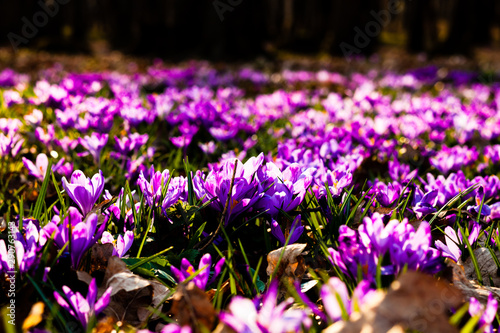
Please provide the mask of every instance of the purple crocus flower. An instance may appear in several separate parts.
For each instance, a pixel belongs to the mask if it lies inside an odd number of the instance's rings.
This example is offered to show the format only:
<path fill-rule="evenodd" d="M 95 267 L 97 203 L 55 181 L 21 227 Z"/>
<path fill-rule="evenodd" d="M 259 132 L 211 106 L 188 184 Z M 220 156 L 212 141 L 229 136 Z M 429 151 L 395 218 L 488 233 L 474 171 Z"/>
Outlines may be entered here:
<path fill-rule="evenodd" d="M 18 133 L 23 124 L 19 119 L 15 118 L 0 118 L 0 131 L 5 133 L 8 134 L 13 134 Z"/>
<path fill-rule="evenodd" d="M 91 319 L 103 311 L 109 305 L 112 289 L 111 287 L 107 288 L 101 297 L 97 301 L 97 294 L 98 292 L 95 279 L 92 279 L 88 291 L 86 299 L 78 292 L 73 292 L 69 287 L 65 286 L 62 287 L 66 299 L 61 296 L 58 292 L 54 291 L 54 297 L 60 306 L 67 310 L 72 316 L 79 320 L 83 327 L 86 329 Z"/>
<path fill-rule="evenodd" d="M 209 206 L 220 212 L 223 211 L 227 200 L 234 168 L 236 163 L 236 169 L 234 183 L 231 194 L 229 198 L 230 201 L 228 207 L 225 224 L 233 220 L 239 215 L 253 208 L 256 203 L 264 196 L 264 192 L 255 176 L 258 169 L 262 166 L 264 155 L 262 153 L 257 157 L 252 157 L 244 164 L 237 160 L 232 159 L 225 161 L 219 169 L 213 170 L 204 178 L 202 172 L 197 172 L 193 179 L 194 189 L 198 198 L 203 198 L 203 203 L 215 198 Z"/>
<path fill-rule="evenodd" d="M 108 139 L 108 134 L 104 134 L 92 133 L 91 136 L 86 136 L 79 139 L 79 143 L 92 155 L 96 164 L 100 164 L 100 155 L 101 151 L 107 143 Z"/>
<path fill-rule="evenodd" d="M 73 108 L 68 107 L 63 111 L 59 109 L 56 109 L 55 112 L 56 119 L 58 124 L 62 129 L 67 130 L 71 128 L 74 128 L 77 123 L 80 119 L 79 115 L 80 113 L 79 111 Z"/>
<path fill-rule="evenodd" d="M 104 244 L 109 243 L 113 244 L 113 255 L 122 258 L 132 245 L 134 240 L 134 233 L 131 231 L 126 231 L 124 236 L 118 235 L 116 242 L 113 236 L 109 232 L 105 231 L 102 235 L 101 239 L 101 243 Z"/>
<path fill-rule="evenodd" d="M 24 157 L 22 159 L 24 166 L 29 170 L 29 174 L 37 178 L 42 181 L 45 177 L 45 176 L 49 162 L 47 155 L 43 153 L 37 155 L 35 164 L 31 161 Z M 52 166 L 52 171 L 55 172 L 62 166 L 65 160 L 63 157 L 58 163 Z"/>
<path fill-rule="evenodd" d="M 238 131 L 239 130 L 237 126 L 234 126 L 224 125 L 220 127 L 212 127 L 208 129 L 210 133 L 216 140 L 221 141 L 225 141 L 229 140 L 233 138 L 237 135 Z"/>
<path fill-rule="evenodd" d="M 479 176 L 474 178 L 471 182 L 471 184 L 476 184 L 480 186 L 474 192 L 480 197 L 481 201 L 484 194 L 484 200 L 486 200 L 497 197 L 500 192 L 500 179 L 495 175 L 488 175 L 490 176 L 481 177 Z"/>
<path fill-rule="evenodd" d="M 7 242 L 2 239 L 0 242 L 0 272 L 10 272 L 15 270 L 14 264 L 17 262 L 20 273 L 25 273 L 35 268 L 38 264 L 41 246 L 39 231 L 36 225 L 30 220 L 24 228 L 24 237 L 17 227 L 14 226 L 14 222 L 10 222 L 9 226 L 11 234 L 14 238 L 8 238 Z"/>
<path fill-rule="evenodd" d="M 53 142 L 55 142 L 57 146 L 61 147 L 64 152 L 67 153 L 68 153 L 76 148 L 78 144 L 78 140 L 69 138 L 69 137 L 66 136 L 60 139 L 57 139 Z"/>
<path fill-rule="evenodd" d="M 288 245 L 292 244 L 297 241 L 303 232 L 304 228 L 301 223 L 301 216 L 299 213 L 295 218 L 290 228 L 290 233 Z M 272 219 L 271 222 L 271 231 L 272 235 L 278 239 L 283 246 L 286 242 L 286 238 L 283 233 L 279 224 L 276 220 Z"/>
<path fill-rule="evenodd" d="M 358 232 L 361 241 L 366 248 L 373 247 L 379 254 L 385 253 L 389 249 L 392 244 L 393 240 L 394 232 L 396 228 L 399 224 L 399 220 L 391 220 L 385 225 L 383 221 L 383 215 L 378 213 L 374 213 L 371 218 L 366 216 L 363 221 L 363 224 L 359 226 Z"/>
<path fill-rule="evenodd" d="M 466 147 L 456 146 L 450 148 L 444 145 L 436 155 L 436 156 L 430 159 L 431 165 L 435 167 L 444 174 L 446 174 L 451 171 L 456 171 L 463 167 L 471 164 L 478 160 L 478 153 L 475 147 L 470 148 Z"/>
<path fill-rule="evenodd" d="M 486 306 L 482 305 L 478 300 L 473 297 L 470 298 L 469 313 L 472 317 L 480 316 L 478 324 L 481 332 L 490 333 L 494 333 L 493 326 L 493 322 L 494 322 L 498 307 L 498 302 L 494 296 L 490 292 Z"/>
<path fill-rule="evenodd" d="M 145 145 L 149 138 L 148 134 L 144 134 L 142 135 L 138 133 L 133 133 L 128 136 L 124 137 L 120 139 L 120 138 L 115 137 L 115 150 L 123 155 L 127 155 L 131 151 L 135 150 L 144 145 Z"/>
<path fill-rule="evenodd" d="M 388 164 L 389 174 L 394 181 L 403 182 L 401 183 L 406 183 L 416 176 L 418 170 L 416 169 L 410 172 L 410 166 L 405 164 L 401 164 L 397 159 L 393 161 L 392 160 L 388 162 Z"/>
<path fill-rule="evenodd" d="M 397 182 L 393 182 L 386 184 L 382 182 L 378 182 L 375 186 L 376 196 L 377 201 L 381 206 L 386 207 L 390 207 L 400 198 L 402 190 L 402 186 Z"/>
<path fill-rule="evenodd" d="M 435 243 L 436 248 L 442 251 L 442 255 L 455 261 L 455 262 L 459 262 L 463 251 L 459 248 L 461 247 L 465 248 L 466 246 L 463 241 L 462 232 L 459 230 L 458 234 L 452 227 L 448 226 L 444 229 L 445 235 L 445 239 L 446 245 L 438 239 Z M 473 226 L 471 231 L 468 237 L 468 242 L 472 245 L 477 239 L 481 230 L 480 226 L 477 222 L 472 222 Z"/>
<path fill-rule="evenodd" d="M 353 292 L 352 297 L 350 297 L 345 283 L 336 277 L 331 277 L 326 284 L 323 285 L 321 289 L 320 294 L 324 307 L 329 318 L 334 322 L 347 317 L 357 310 L 356 307 L 358 308 L 368 301 L 370 298 L 376 291 L 371 288 L 369 282 L 365 280 L 360 282 Z"/>
<path fill-rule="evenodd" d="M 177 137 L 170 137 L 170 140 L 175 147 L 180 148 L 186 148 L 190 145 L 192 138 L 188 136 L 179 136 Z"/>
<path fill-rule="evenodd" d="M 104 186 L 104 178 L 101 170 L 90 179 L 80 170 L 73 171 L 71 178 L 71 182 L 68 182 L 64 176 L 62 180 L 63 187 L 73 201 L 77 204 L 84 216 L 88 214 L 92 209 L 102 193 Z"/>
<path fill-rule="evenodd" d="M 446 178 L 442 175 L 435 177 L 429 173 L 427 175 L 427 185 L 425 185 L 425 191 L 430 191 L 434 189 L 438 189 L 437 201 L 437 205 L 441 207 L 445 205 L 448 201 L 456 195 L 468 188 L 470 184 L 461 170 L 456 173 L 452 173 Z M 469 196 L 465 196 L 466 200 Z M 468 194 L 471 196 L 473 194 Z"/>
<path fill-rule="evenodd" d="M 267 189 L 266 193 L 256 207 L 262 210 L 266 210 L 266 213 L 272 217 L 276 217 L 281 209 L 288 212 L 297 208 L 303 200 L 307 191 L 313 180 L 311 168 L 303 172 L 297 163 L 290 164 L 282 173 L 274 163 L 268 162 L 265 167 L 265 171 L 258 169 L 259 180 L 263 189 Z"/>
<path fill-rule="evenodd" d="M 186 325 L 187 326 L 181 326 L 175 323 L 170 323 L 172 324 L 165 325 L 160 332 L 161 333 L 192 333 L 191 327 Z M 149 331 L 145 332 L 142 332 L 142 330 L 137 332 L 140 333 L 154 333 Z"/>
<path fill-rule="evenodd" d="M 496 203 L 490 205 L 490 207 L 491 211 L 489 216 L 487 217 L 487 221 L 490 222 L 495 219 L 499 219 L 500 217 L 500 202 L 496 202 Z"/>
<path fill-rule="evenodd" d="M 332 321 L 336 321 L 341 319 L 346 316 L 350 315 L 351 302 L 347 288 L 345 284 L 340 279 L 336 277 L 332 277 L 327 281 L 329 282 L 322 286 L 320 295 L 324 305 L 327 314 Z M 343 308 L 346 313 L 341 312 Z"/>
<path fill-rule="evenodd" d="M 339 250 L 329 249 L 332 264 L 337 266 L 345 273 L 357 277 L 359 265 L 363 270 L 364 276 L 369 280 L 374 279 L 379 258 L 390 254 L 390 264 L 380 267 L 383 275 L 397 274 L 406 264 L 411 269 L 434 273 L 441 269 L 441 257 L 439 251 L 430 247 L 432 239 L 429 224 L 423 221 L 416 232 L 405 218 L 401 223 L 394 219 L 384 226 L 381 216 L 375 214 L 372 218 L 365 218 L 362 225 L 357 232 L 344 225 L 339 228 Z"/>
<path fill-rule="evenodd" d="M 278 291 L 278 281 L 273 281 L 269 287 L 268 291 L 263 297 L 262 303 L 257 303 L 249 299 L 239 296 L 234 297 L 229 305 L 229 312 L 222 312 L 219 316 L 220 320 L 236 332 L 271 333 L 300 332 L 303 327 L 308 328 L 312 325 L 312 321 L 307 311 L 300 309 L 287 309 L 293 302 L 292 298 L 286 300 L 278 305 L 276 302 Z"/>
<path fill-rule="evenodd" d="M 179 130 L 182 135 L 184 135 L 192 137 L 198 132 L 199 128 L 199 126 L 195 124 L 193 124 L 188 121 L 183 121 L 178 127 Z"/>
<path fill-rule="evenodd" d="M 71 243 L 71 256 L 74 268 L 78 267 L 79 262 L 88 249 L 89 249 L 95 244 L 102 234 L 106 226 L 106 220 L 101 224 L 100 229 L 97 229 L 98 218 L 96 214 L 90 214 L 85 221 L 77 224 L 73 229 L 71 235 L 72 238 Z"/>
<path fill-rule="evenodd" d="M 24 141 L 20 135 L 15 133 L 8 133 L 6 136 L 4 133 L 0 133 L 0 157 L 11 155 L 13 158 L 17 155 L 21 148 Z"/>
<path fill-rule="evenodd" d="M 36 126 L 40 124 L 43 119 L 43 115 L 42 111 L 38 110 L 39 109 L 34 109 L 31 114 L 25 115 L 24 117 L 24 121 L 25 119 L 26 123 Z"/>
<path fill-rule="evenodd" d="M 47 146 L 53 141 L 55 137 L 55 133 L 54 126 L 52 125 L 48 125 L 47 130 L 48 131 L 43 130 L 40 126 L 35 129 L 35 137 L 43 144 Z"/>
<path fill-rule="evenodd" d="M 491 213 L 491 208 L 487 205 L 483 203 L 483 205 L 482 202 L 484 197 L 484 190 L 483 186 L 480 186 L 477 190 L 476 196 L 475 197 L 475 201 L 476 205 L 471 205 L 467 207 L 467 210 L 476 214 L 476 215 L 480 213 L 483 216 L 489 216 Z M 482 203 L 482 207 L 481 206 Z"/>
<path fill-rule="evenodd" d="M 416 188 L 414 197 L 413 202 L 413 210 L 416 214 L 417 218 L 421 218 L 422 216 L 433 213 L 436 211 L 435 205 L 437 201 L 438 191 L 437 189 L 432 190 L 424 194 L 422 192 L 419 188 Z"/>
<path fill-rule="evenodd" d="M 206 143 L 199 143 L 198 145 L 201 150 L 206 154 L 209 155 L 214 153 L 217 147 L 217 146 L 214 141 L 210 141 Z"/>
<path fill-rule="evenodd" d="M 6 106 L 9 107 L 16 104 L 23 104 L 24 100 L 19 92 L 15 90 L 4 90 L 3 93 L 3 101 Z"/>
<path fill-rule="evenodd" d="M 143 194 L 147 204 L 151 207 L 153 207 L 158 203 L 161 198 L 162 194 L 162 190 L 167 183 L 170 177 L 170 173 L 168 169 L 166 169 L 162 172 L 158 171 L 154 172 L 154 167 L 152 166 L 149 171 L 150 177 L 150 181 L 147 180 L 142 172 L 140 173 L 139 178 L 137 182 Z"/>
<path fill-rule="evenodd" d="M 96 214 L 90 214 L 86 219 L 82 221 L 82 215 L 73 207 L 68 208 L 69 214 L 62 223 L 58 225 L 59 217 L 57 216 L 43 228 L 44 234 L 42 237 L 45 239 L 50 238 L 53 233 L 54 235 L 54 241 L 59 248 L 62 248 L 69 240 L 70 235 L 69 228 L 71 228 L 71 241 L 70 254 L 73 268 L 77 269 L 83 256 L 98 240 L 100 238 L 106 227 L 107 217 L 105 220 L 100 226 L 98 230 L 97 227 L 98 218 Z"/>
<path fill-rule="evenodd" d="M 210 267 L 212 263 L 211 255 L 207 253 L 202 257 L 200 261 L 198 270 L 200 271 L 197 276 L 192 279 L 196 286 L 202 290 L 205 290 L 206 286 L 213 283 L 220 272 L 225 262 L 225 258 L 221 258 L 216 264 L 214 268 L 214 273 L 211 279 L 209 280 L 210 271 Z M 186 279 L 191 275 L 195 273 L 195 270 L 188 260 L 184 257 L 181 262 L 180 270 L 173 266 L 170 267 L 172 271 L 176 277 L 179 283 L 183 282 Z"/>
<path fill-rule="evenodd" d="M 431 274 L 435 274 L 442 269 L 442 259 L 439 251 L 431 247 L 432 241 L 431 231 L 429 223 L 425 222 L 421 222 L 416 232 L 411 224 L 409 224 L 406 218 L 395 228 L 394 237 L 394 241 L 390 249 L 391 258 L 395 272 L 399 272 L 407 264 L 409 269 L 418 270 Z"/>
<path fill-rule="evenodd" d="M 315 195 L 319 198 L 326 195 L 325 183 L 326 183 L 332 196 L 334 197 L 338 197 L 342 194 L 342 190 L 347 187 L 351 185 L 353 177 L 352 173 L 347 164 L 342 164 L 337 166 L 333 171 L 329 170 L 323 175 L 322 175 L 320 180 L 317 180 L 319 189 L 318 193 Z"/>

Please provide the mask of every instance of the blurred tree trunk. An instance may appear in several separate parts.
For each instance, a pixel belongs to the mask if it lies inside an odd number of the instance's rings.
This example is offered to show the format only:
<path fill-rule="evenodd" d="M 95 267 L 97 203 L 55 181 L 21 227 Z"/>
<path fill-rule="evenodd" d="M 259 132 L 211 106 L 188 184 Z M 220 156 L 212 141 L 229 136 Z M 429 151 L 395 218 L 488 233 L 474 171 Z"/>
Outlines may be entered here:
<path fill-rule="evenodd" d="M 294 52 L 307 53 L 327 52 L 336 55 L 346 54 L 340 45 L 351 45 L 354 54 L 369 54 L 376 50 L 381 30 L 374 26 L 377 21 L 373 14 L 387 9 L 388 0 L 264 0 L 147 0 L 71 0 L 64 4 L 60 4 L 59 12 L 31 38 L 22 46 L 70 52 L 87 51 L 90 34 L 94 37 L 107 39 L 112 49 L 143 55 L 169 57 L 181 60 L 192 57 L 219 59 L 251 58 L 270 50 L 282 49 Z M 446 17 L 442 17 L 450 26 L 447 40 L 438 51 L 445 53 L 468 52 L 475 44 L 485 45 L 491 42 L 490 28 L 495 18 L 495 8 L 499 0 L 449 0 L 452 4 Z M 435 9 L 435 5 L 444 4 L 443 0 L 405 0 L 405 9 L 404 16 L 404 23 L 408 36 L 408 50 L 416 52 L 433 50 L 437 43 L 437 14 L 447 8 Z M 34 13 L 41 10 L 38 0 L 24 0 L 12 1 L 0 0 L 0 31 L 3 37 L 1 45 L 10 45 L 7 35 L 10 31 L 20 35 L 23 25 L 22 17 L 32 22 Z M 216 7 L 217 2 L 225 8 L 222 16 Z M 41 0 L 48 4 L 58 0 Z"/>
<path fill-rule="evenodd" d="M 329 22 L 325 34 L 323 45 L 331 54 L 340 55 L 344 55 L 340 44 L 344 43 L 348 44 L 359 50 L 356 54 L 372 54 L 380 42 L 378 40 L 379 34 L 372 37 L 368 36 L 366 45 L 362 47 L 356 46 L 356 39 L 359 34 L 358 31 L 366 32 L 367 24 L 376 19 L 369 13 L 372 11 L 378 12 L 380 9 L 380 4 L 378 0 L 370 0 L 366 1 L 356 0 L 350 0 L 348 1 L 340 0 L 329 1 L 331 5 L 327 22 Z"/>
<path fill-rule="evenodd" d="M 405 0 L 404 19 L 405 25 L 407 32 L 407 50 L 411 52 L 432 52 L 436 49 L 438 41 L 437 38 L 437 14 L 430 0 L 418 0 L 420 1 Z"/>
<path fill-rule="evenodd" d="M 474 1 L 460 0 L 456 0 L 453 7 L 452 14 L 450 18 L 450 27 L 448 36 L 446 40 L 439 51 L 444 54 L 462 53 L 460 54 L 470 55 L 473 47 L 477 45 L 485 45 L 491 43 L 491 34 L 490 30 L 495 16 L 495 0 L 478 0 Z"/>

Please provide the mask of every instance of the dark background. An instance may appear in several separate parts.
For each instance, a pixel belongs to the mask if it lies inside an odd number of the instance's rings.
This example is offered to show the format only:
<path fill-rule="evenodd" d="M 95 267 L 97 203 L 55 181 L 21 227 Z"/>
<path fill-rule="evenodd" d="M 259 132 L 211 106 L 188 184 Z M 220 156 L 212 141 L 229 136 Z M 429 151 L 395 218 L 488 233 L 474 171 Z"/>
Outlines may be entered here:
<path fill-rule="evenodd" d="M 216 0 L 91 0 L 60 0 L 68 3 L 58 5 L 57 13 L 38 28 L 33 37 L 27 38 L 18 47 L 68 53 L 95 52 L 98 47 L 144 56 L 158 56 L 179 61 L 187 57 L 217 60 L 249 59 L 259 55 L 273 56 L 280 52 L 339 55 L 343 54 L 340 46 L 343 42 L 355 47 L 356 27 L 364 31 L 368 23 L 375 20 L 370 11 L 379 12 L 388 8 L 389 0 Z M 463 54 L 468 55 L 475 46 L 495 47 L 499 44 L 500 0 L 399 0 L 401 13 L 392 16 L 382 31 L 369 39 L 369 44 L 358 49 L 360 54 L 371 54 L 382 44 L 396 45 L 411 52 L 426 52 L 431 55 Z M 23 17 L 33 24 L 33 15 L 43 10 L 38 0 L 0 0 L 0 46 L 10 46 L 9 35 L 23 37 Z M 231 6 L 223 15 L 222 22 L 215 6 Z M 54 0 L 39 0 L 55 11 Z"/>

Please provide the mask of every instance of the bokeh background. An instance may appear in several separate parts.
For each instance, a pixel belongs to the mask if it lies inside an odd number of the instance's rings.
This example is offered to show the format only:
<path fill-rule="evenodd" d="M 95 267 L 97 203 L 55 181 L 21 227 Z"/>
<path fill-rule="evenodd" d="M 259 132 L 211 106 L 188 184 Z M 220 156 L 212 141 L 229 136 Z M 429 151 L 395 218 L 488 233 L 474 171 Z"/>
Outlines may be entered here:
<path fill-rule="evenodd" d="M 430 56 L 456 54 L 470 56 L 477 47 L 497 49 L 500 44 L 500 0 L 267 0 L 39 0 L 0 0 L 0 46 L 14 51 L 8 36 L 14 34 L 22 37 L 23 18 L 32 23 L 36 14 L 45 6 L 57 12 L 38 28 L 36 35 L 19 45 L 34 50 L 70 53 L 96 53 L 116 50 L 128 54 L 168 58 L 176 61 L 191 58 L 226 61 L 231 60 L 251 59 L 261 55 L 273 57 L 282 52 L 315 55 L 343 56 L 342 43 L 355 46 L 356 28 L 364 31 L 375 19 L 373 14 L 388 10 L 389 6 L 397 5 L 398 13 L 392 14 L 379 32 L 375 30 L 367 45 L 357 49 L 356 55 L 369 55 L 386 45 L 417 53 L 424 52 Z M 39 23 L 45 22 L 40 15 Z"/>

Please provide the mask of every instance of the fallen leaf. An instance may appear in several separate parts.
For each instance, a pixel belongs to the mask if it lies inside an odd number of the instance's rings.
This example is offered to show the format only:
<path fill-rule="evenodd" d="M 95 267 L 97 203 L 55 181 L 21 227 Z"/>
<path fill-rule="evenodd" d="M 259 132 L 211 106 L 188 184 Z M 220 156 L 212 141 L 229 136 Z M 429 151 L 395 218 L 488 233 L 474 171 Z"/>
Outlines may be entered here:
<path fill-rule="evenodd" d="M 97 243 L 92 246 L 90 253 L 90 256 L 86 256 L 80 267 L 89 267 L 89 275 L 95 276 L 96 271 L 103 275 L 107 268 L 108 263 L 109 259 L 113 256 L 113 248 L 114 250 L 113 244 L 110 243 L 102 244 Z"/>
<path fill-rule="evenodd" d="M 93 278 L 89 273 L 82 271 L 76 271 L 76 273 L 78 280 L 85 282 L 89 286 Z"/>
<path fill-rule="evenodd" d="M 201 332 L 200 324 L 210 331 L 213 327 L 216 319 L 216 312 L 206 293 L 195 285 L 194 282 L 190 282 L 187 286 L 183 284 L 179 284 L 173 298 L 173 303 L 171 311 L 178 324 L 182 326 L 188 325 L 192 328 L 193 332 Z"/>
<path fill-rule="evenodd" d="M 407 328 L 414 330 L 425 332 L 458 332 L 458 330 L 450 324 L 447 314 L 451 308 L 457 309 L 464 301 L 460 291 L 448 284 L 439 281 L 429 275 L 418 272 L 407 272 L 392 284 L 385 298 L 377 310 L 377 315 L 381 316 L 394 323 L 398 323 Z"/>
<path fill-rule="evenodd" d="M 152 289 L 150 285 L 146 287 L 126 292 L 123 288 L 113 295 L 108 306 L 104 311 L 105 314 L 114 318 L 120 321 L 126 322 L 134 326 L 139 326 L 143 324 L 147 317 L 142 310 L 148 308 L 152 301 Z"/>
<path fill-rule="evenodd" d="M 120 258 L 114 256 L 109 259 L 106 272 L 104 278 L 103 288 L 98 291 L 101 295 L 108 287 L 112 287 L 112 290 L 110 303 L 104 311 L 105 314 L 114 318 L 119 321 L 126 322 L 134 326 L 139 326 L 152 314 L 148 307 L 159 307 L 169 291 L 168 288 L 156 281 L 150 281 L 132 273 Z M 151 318 L 157 318 L 157 314 L 153 314 Z"/>
<path fill-rule="evenodd" d="M 379 291 L 366 303 L 362 305 L 360 313 L 352 313 L 349 321 L 335 323 L 323 331 L 329 333 L 341 332 L 346 333 L 356 332 L 377 333 L 389 332 L 394 333 L 403 332 L 408 329 L 427 333 L 450 332 L 458 332 L 458 330 L 449 323 L 448 313 L 451 308 L 457 308 L 464 302 L 460 291 L 446 283 L 441 282 L 426 274 L 417 272 L 407 272 L 392 284 L 386 294 Z"/>
<path fill-rule="evenodd" d="M 301 281 L 306 269 L 304 262 L 304 259 L 301 255 L 307 244 L 294 244 L 274 250 L 270 252 L 267 257 L 268 265 L 266 272 L 270 277 L 275 271 L 274 277 L 280 281 L 280 290 L 279 295 L 280 298 L 286 294 L 286 288 L 281 287 L 283 283 L 293 284 L 294 281 Z M 277 269 L 277 266 L 281 256 L 281 260 Z"/>
<path fill-rule="evenodd" d="M 336 333 L 338 332 L 347 333 L 361 332 L 372 333 L 384 332 L 401 333 L 405 330 L 400 330 L 390 331 L 395 328 L 389 323 L 379 318 L 377 327 L 374 327 L 374 324 L 377 319 L 377 309 L 384 299 L 385 293 L 381 291 L 377 291 L 362 307 L 360 311 L 352 314 L 349 321 L 339 321 L 328 327 L 322 333 Z"/>

